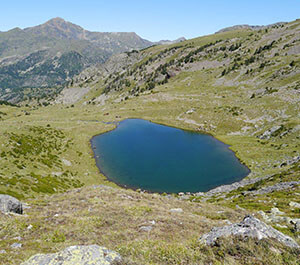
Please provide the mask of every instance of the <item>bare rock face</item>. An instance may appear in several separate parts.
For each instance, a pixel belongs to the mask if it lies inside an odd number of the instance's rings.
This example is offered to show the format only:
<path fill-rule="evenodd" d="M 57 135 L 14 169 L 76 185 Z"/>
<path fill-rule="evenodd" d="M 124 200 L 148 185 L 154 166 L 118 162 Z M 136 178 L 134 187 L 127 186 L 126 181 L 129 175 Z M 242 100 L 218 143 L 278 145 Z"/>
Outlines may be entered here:
<path fill-rule="evenodd" d="M 83 88 L 77 87 L 73 87 L 71 88 L 65 88 L 58 97 L 55 102 L 57 103 L 68 104 L 72 104 L 77 102 L 81 99 L 90 91 L 90 88 L 88 87 L 81 87 Z"/>
<path fill-rule="evenodd" d="M 11 196 L 7 195 L 0 194 L 0 211 L 1 211 L 5 213 L 11 212 L 19 214 L 23 214 L 23 207 L 21 202 L 17 199 Z"/>
<path fill-rule="evenodd" d="M 121 264 L 121 257 L 118 253 L 109 250 L 103 247 L 96 245 L 90 245 L 86 246 L 71 246 L 60 252 L 52 254 L 38 254 L 32 257 L 20 265 L 51 265 L 83 265 L 85 264 L 102 265 Z"/>
<path fill-rule="evenodd" d="M 257 238 L 259 240 L 266 238 L 270 238 L 275 239 L 287 246 L 293 248 L 299 248 L 299 245 L 291 238 L 278 231 L 272 227 L 257 219 L 251 216 L 246 216 L 242 222 L 233 224 L 227 226 L 221 227 L 216 227 L 212 229 L 209 233 L 203 235 L 200 239 L 201 242 L 208 245 L 213 245 L 218 238 L 222 237 L 237 236 Z"/>

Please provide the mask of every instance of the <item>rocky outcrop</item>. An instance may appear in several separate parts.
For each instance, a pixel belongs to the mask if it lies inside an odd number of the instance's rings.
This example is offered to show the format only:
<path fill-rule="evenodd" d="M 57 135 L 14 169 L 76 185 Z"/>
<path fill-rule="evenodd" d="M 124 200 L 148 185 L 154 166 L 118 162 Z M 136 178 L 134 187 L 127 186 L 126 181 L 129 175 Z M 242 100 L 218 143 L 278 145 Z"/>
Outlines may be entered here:
<path fill-rule="evenodd" d="M 293 157 L 293 158 L 286 161 L 281 164 L 280 167 L 286 166 L 287 165 L 291 165 L 295 164 L 300 161 L 300 156 L 297 156 Z"/>
<path fill-rule="evenodd" d="M 258 211 L 258 212 L 266 222 L 275 223 L 276 223 L 277 226 L 282 227 L 282 225 L 278 223 L 285 223 L 288 225 L 292 224 L 294 227 L 295 232 L 300 232 L 300 219 L 296 218 L 292 218 L 284 215 L 285 213 L 280 211 L 278 208 L 272 208 L 270 213 L 268 214 L 262 211 Z M 287 226 L 285 224 L 283 227 L 287 228 Z"/>
<path fill-rule="evenodd" d="M 252 178 L 248 178 L 241 180 L 241 181 L 226 185 L 222 185 L 206 192 L 200 192 L 194 193 L 191 195 L 195 196 L 199 196 L 203 197 L 202 201 L 206 201 L 208 199 L 213 196 L 219 196 L 224 197 L 226 193 L 228 193 L 239 188 L 242 188 L 249 185 L 254 184 L 260 181 L 267 179 L 271 177 L 270 175 L 267 175 L 263 177 Z M 300 185 L 300 181 L 291 181 L 289 182 L 283 182 L 277 183 L 271 186 L 262 187 L 261 189 L 250 191 L 243 191 L 243 195 L 249 194 L 256 195 L 260 195 L 277 191 L 283 190 L 292 189 Z M 187 194 L 181 192 L 181 193 L 178 194 L 180 199 L 189 199 L 191 194 Z"/>
<path fill-rule="evenodd" d="M 38 254 L 32 257 L 20 265 L 41 265 L 39 264 L 48 265 L 74 265 L 87 264 L 100 265 L 121 264 L 121 257 L 118 253 L 109 250 L 103 247 L 96 245 L 90 245 L 88 246 L 71 246 L 60 252 L 52 254 Z"/>
<path fill-rule="evenodd" d="M 269 193 L 276 191 L 292 189 L 300 185 L 300 181 L 290 181 L 288 182 L 280 182 L 275 184 L 271 186 L 262 187 L 261 189 L 252 191 L 243 191 L 243 195 L 249 194 L 256 195 L 261 195 Z"/>
<path fill-rule="evenodd" d="M 200 239 L 201 242 L 208 245 L 213 245 L 218 238 L 223 237 L 235 236 L 250 237 L 255 238 L 259 240 L 266 238 L 275 239 L 281 243 L 289 247 L 295 248 L 299 248 L 299 245 L 291 238 L 278 231 L 272 227 L 257 219 L 251 216 L 246 216 L 242 222 L 233 224 L 227 226 L 221 227 L 216 227 L 212 229 L 209 233 L 203 235 Z"/>
<path fill-rule="evenodd" d="M 290 207 L 295 208 L 300 208 L 300 203 L 295 202 L 291 201 L 289 204 Z"/>
<path fill-rule="evenodd" d="M 268 178 L 270 176 L 264 176 L 266 177 L 248 178 L 244 179 L 238 182 L 235 182 L 231 184 L 226 185 L 222 185 L 211 190 L 207 192 L 200 192 L 193 194 L 196 196 L 202 196 L 209 197 L 224 193 L 227 193 L 237 189 L 248 185 L 253 184 L 257 182 Z"/>
<path fill-rule="evenodd" d="M 274 126 L 268 130 L 264 132 L 261 136 L 258 137 L 261 139 L 270 139 L 272 137 L 277 135 L 282 131 L 283 127 L 282 125 L 277 125 L 279 126 Z"/>
<path fill-rule="evenodd" d="M 290 182 L 283 182 L 275 184 L 271 186 L 267 186 L 255 191 L 248 191 L 244 192 L 244 194 L 248 194 L 259 195 L 270 193 L 276 191 L 291 189 L 299 185 L 300 185 L 300 181 L 292 181 Z"/>
<path fill-rule="evenodd" d="M 5 213 L 12 212 L 12 213 L 23 214 L 23 207 L 21 202 L 17 199 L 11 196 L 7 195 L 0 194 L 0 211 L 1 211 Z"/>

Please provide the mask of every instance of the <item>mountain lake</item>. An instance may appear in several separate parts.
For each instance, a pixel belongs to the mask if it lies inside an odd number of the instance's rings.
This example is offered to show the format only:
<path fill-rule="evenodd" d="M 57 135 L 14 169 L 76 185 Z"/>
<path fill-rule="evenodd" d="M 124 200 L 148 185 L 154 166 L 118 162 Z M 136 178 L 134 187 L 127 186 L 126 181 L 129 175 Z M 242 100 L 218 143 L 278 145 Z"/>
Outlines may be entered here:
<path fill-rule="evenodd" d="M 91 144 L 95 155 L 96 163 L 100 171 L 111 181 L 119 185 L 124 187 L 162 193 L 195 192 L 204 192 L 221 185 L 228 184 L 239 181 L 248 175 L 250 171 L 246 166 L 242 164 L 228 146 L 210 135 L 180 129 L 154 123 L 140 119 L 127 119 L 120 122 L 114 130 L 95 136 L 91 140 Z"/>

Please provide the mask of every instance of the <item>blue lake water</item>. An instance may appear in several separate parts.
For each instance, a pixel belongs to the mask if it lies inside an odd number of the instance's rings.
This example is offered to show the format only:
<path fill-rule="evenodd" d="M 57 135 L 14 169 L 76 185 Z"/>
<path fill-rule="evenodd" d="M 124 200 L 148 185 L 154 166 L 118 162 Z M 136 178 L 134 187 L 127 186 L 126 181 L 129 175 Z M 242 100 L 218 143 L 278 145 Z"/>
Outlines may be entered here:
<path fill-rule="evenodd" d="M 242 165 L 233 152 L 229 150 L 228 146 L 209 135 L 192 132 L 153 123 L 145 120 L 137 119 L 128 119 L 119 123 L 116 129 L 92 138 L 91 143 L 95 156 L 97 165 L 102 173 L 110 180 L 122 186 L 136 189 L 138 188 L 149 191 L 156 192 L 165 192 L 170 193 L 207 191 L 215 187 L 225 184 L 229 184 L 240 180 L 249 174 L 249 170 L 246 166 Z"/>

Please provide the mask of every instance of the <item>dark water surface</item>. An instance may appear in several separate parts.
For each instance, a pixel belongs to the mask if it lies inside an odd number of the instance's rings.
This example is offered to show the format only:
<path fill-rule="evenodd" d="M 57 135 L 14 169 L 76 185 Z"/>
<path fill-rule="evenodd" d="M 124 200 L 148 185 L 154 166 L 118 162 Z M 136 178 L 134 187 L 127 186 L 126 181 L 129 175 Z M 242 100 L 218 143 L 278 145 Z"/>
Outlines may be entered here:
<path fill-rule="evenodd" d="M 249 174 L 249 169 L 245 166 L 241 164 L 233 152 L 223 143 L 208 135 L 183 130 L 153 123 L 145 120 L 137 119 L 128 119 L 123 121 L 112 131 L 93 137 L 91 142 L 95 155 L 97 165 L 102 173 L 106 175 L 108 179 L 120 185 L 132 188 L 138 188 L 155 192 L 165 192 L 169 193 L 206 191 L 220 185 L 233 183 L 240 180 Z"/>

